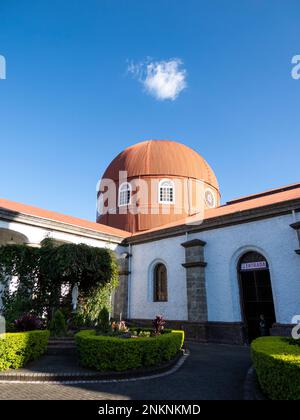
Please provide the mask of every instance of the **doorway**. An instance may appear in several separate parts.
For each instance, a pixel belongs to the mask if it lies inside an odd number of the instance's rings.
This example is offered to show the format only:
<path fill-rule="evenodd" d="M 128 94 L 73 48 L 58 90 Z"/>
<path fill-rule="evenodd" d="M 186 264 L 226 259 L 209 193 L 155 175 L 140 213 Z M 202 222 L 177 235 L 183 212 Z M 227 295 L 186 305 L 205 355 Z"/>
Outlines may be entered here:
<path fill-rule="evenodd" d="M 268 335 L 273 323 L 276 321 L 273 297 L 270 274 L 268 263 L 264 256 L 256 252 L 248 252 L 241 257 L 238 267 L 241 295 L 241 305 L 249 344 L 254 339 L 262 335 Z M 264 320 L 261 324 L 262 315 Z"/>

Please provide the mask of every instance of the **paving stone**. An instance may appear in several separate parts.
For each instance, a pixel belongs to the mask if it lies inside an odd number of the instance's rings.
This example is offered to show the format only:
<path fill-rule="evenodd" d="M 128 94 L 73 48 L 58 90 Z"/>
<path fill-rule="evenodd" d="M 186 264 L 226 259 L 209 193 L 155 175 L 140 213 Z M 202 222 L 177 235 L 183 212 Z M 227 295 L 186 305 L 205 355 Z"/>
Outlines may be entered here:
<path fill-rule="evenodd" d="M 0 399 L 25 400 L 51 400 L 55 399 L 64 400 L 126 400 L 130 399 L 163 400 L 178 400 L 182 399 L 193 400 L 203 400 L 208 399 L 213 400 L 224 399 L 237 400 L 243 398 L 243 387 L 247 372 L 251 364 L 248 347 L 189 343 L 188 346 L 191 352 L 190 356 L 180 369 L 170 375 L 154 379 L 140 380 L 129 382 L 92 383 L 70 384 L 38 384 L 0 383 Z"/>

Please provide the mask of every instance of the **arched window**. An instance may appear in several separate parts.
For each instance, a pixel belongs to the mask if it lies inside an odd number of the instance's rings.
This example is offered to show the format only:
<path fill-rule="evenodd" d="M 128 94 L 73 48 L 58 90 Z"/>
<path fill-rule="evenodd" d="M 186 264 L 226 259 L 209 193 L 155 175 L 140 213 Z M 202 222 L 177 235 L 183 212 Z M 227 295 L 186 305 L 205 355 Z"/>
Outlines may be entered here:
<path fill-rule="evenodd" d="M 172 204 L 175 202 L 175 198 L 174 183 L 170 180 L 164 179 L 166 180 L 161 180 L 159 184 L 159 203 L 166 204 Z"/>
<path fill-rule="evenodd" d="M 130 204 L 131 202 L 131 184 L 127 182 L 123 182 L 119 188 L 119 206 L 125 206 Z"/>
<path fill-rule="evenodd" d="M 168 300 L 167 281 L 167 270 L 165 265 L 161 263 L 158 263 L 154 268 L 154 273 L 153 271 L 154 276 L 153 281 L 153 298 L 154 302 L 165 302 Z"/>

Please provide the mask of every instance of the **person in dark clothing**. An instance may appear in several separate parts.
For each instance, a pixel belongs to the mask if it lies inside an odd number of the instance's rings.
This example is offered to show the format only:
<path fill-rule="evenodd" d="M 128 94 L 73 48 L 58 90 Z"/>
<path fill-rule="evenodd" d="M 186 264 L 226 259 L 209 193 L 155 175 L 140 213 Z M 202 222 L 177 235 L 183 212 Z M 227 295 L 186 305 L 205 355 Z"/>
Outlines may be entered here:
<path fill-rule="evenodd" d="M 269 329 L 266 322 L 265 317 L 262 313 L 260 316 L 260 321 L 259 325 L 260 329 L 260 335 L 263 336 L 269 336 Z"/>

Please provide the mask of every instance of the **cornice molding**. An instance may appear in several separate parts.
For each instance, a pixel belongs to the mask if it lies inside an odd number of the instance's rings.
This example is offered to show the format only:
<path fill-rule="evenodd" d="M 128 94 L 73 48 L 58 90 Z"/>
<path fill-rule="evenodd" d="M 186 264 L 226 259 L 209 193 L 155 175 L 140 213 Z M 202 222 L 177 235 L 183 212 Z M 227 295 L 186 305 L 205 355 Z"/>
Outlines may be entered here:
<path fill-rule="evenodd" d="M 155 241 L 172 237 L 181 236 L 187 233 L 195 233 L 208 230 L 219 229 L 238 224 L 249 223 L 255 221 L 279 216 L 287 214 L 293 211 L 300 212 L 300 199 L 295 199 L 287 201 L 257 208 L 211 218 L 204 220 L 202 224 L 198 225 L 181 225 L 169 228 L 162 228 L 153 232 L 146 232 L 142 234 L 134 235 L 127 238 L 120 237 L 116 235 L 95 231 L 91 229 L 35 216 L 16 212 L 0 208 L 0 219 L 5 220 L 12 221 L 51 230 L 58 231 L 74 235 L 78 235 L 94 239 L 127 246 L 130 244 L 137 244 Z M 293 229 L 300 230 L 300 221 L 290 225 Z"/>
<path fill-rule="evenodd" d="M 193 261 L 195 262 L 190 262 L 184 263 L 181 265 L 185 268 L 202 267 L 206 267 L 207 265 L 207 263 L 203 261 Z"/>
<path fill-rule="evenodd" d="M 184 248 L 189 248 L 197 246 L 202 246 L 203 248 L 206 244 L 206 242 L 199 239 L 195 239 L 193 240 L 187 241 L 181 244 Z"/>
<path fill-rule="evenodd" d="M 293 210 L 299 212 L 300 210 L 300 199 L 290 200 L 283 203 L 278 203 L 253 209 L 242 211 L 207 219 L 200 225 L 181 225 L 169 228 L 162 228 L 153 232 L 146 232 L 142 234 L 134 235 L 125 239 L 125 243 L 130 244 L 136 244 L 150 242 L 172 237 L 185 235 L 187 233 L 195 233 L 210 230 L 224 228 L 228 226 L 246 223 L 270 218 L 277 217 L 291 213 Z"/>

